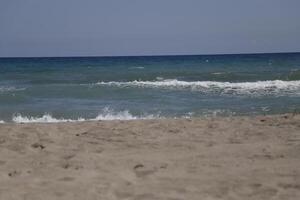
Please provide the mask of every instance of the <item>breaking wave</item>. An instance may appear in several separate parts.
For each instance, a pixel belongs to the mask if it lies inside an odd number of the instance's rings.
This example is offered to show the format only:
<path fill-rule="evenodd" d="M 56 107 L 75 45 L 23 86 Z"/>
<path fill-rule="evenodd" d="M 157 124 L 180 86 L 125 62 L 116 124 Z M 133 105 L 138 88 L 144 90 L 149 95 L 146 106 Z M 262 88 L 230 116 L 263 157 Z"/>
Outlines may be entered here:
<path fill-rule="evenodd" d="M 81 118 L 74 119 L 56 118 L 49 114 L 44 114 L 43 116 L 39 117 L 33 117 L 23 116 L 20 114 L 13 116 L 12 121 L 16 123 L 49 123 L 68 122 L 73 122 L 94 121 L 99 121 L 104 120 L 102 121 L 119 120 L 128 120 L 147 119 L 151 119 L 160 118 L 159 115 L 148 115 L 136 116 L 132 115 L 129 111 L 125 110 L 125 111 L 116 112 L 110 109 L 106 108 L 104 108 L 102 113 L 101 113 L 97 116 L 94 118 L 88 119 L 80 117 Z"/>
<path fill-rule="evenodd" d="M 300 94 L 300 81 L 287 81 L 277 80 L 267 81 L 245 82 L 227 82 L 205 81 L 191 81 L 193 82 L 182 81 L 174 79 L 169 80 L 147 81 L 114 82 L 116 81 L 108 82 L 99 82 L 95 85 L 109 86 L 120 87 L 126 88 L 127 87 L 155 88 L 168 89 L 190 89 L 195 91 L 210 92 L 219 92 L 225 94 L 235 94 L 233 93 L 242 94 L 278 94 L 282 93 L 285 94 L 287 93 Z"/>
<path fill-rule="evenodd" d="M 62 118 L 58 119 L 53 117 L 49 114 L 45 114 L 41 117 L 23 116 L 20 114 L 16 114 L 18 115 L 13 116 L 12 121 L 18 123 L 49 123 L 66 122 L 77 122 L 84 121 L 86 120 L 82 118 L 74 119 L 66 119 Z"/>
<path fill-rule="evenodd" d="M 22 91 L 26 89 L 27 88 L 18 88 L 11 86 L 0 86 L 0 93 L 6 92 L 17 91 Z"/>

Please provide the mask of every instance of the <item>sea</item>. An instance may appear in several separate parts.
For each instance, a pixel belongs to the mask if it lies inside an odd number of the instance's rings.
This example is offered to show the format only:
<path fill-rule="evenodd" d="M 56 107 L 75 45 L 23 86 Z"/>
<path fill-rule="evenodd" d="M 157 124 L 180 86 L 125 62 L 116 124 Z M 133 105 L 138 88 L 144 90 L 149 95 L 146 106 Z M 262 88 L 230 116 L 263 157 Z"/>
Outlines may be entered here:
<path fill-rule="evenodd" d="M 0 123 L 13 122 L 19 123 L 42 122 L 63 122 L 107 120 L 124 120 L 170 118 L 182 118 L 216 116 L 230 116 L 276 114 L 300 111 L 300 53 L 278 53 L 274 54 L 247 54 L 225 55 L 195 55 L 173 56 L 89 57 L 50 57 L 22 58 L 0 58 Z"/>

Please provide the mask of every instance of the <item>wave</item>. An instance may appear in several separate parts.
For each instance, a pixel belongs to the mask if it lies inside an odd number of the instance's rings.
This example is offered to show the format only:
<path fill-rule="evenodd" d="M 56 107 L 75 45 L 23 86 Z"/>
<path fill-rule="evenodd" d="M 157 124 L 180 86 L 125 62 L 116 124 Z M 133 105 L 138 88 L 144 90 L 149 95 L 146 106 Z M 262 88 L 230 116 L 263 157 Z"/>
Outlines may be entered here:
<path fill-rule="evenodd" d="M 16 123 L 50 123 L 69 122 L 73 122 L 94 121 L 100 121 L 121 120 L 128 120 L 147 119 L 151 119 L 160 118 L 159 115 L 148 115 L 136 116 L 132 115 L 129 111 L 125 110 L 125 111 L 116 112 L 112 110 L 105 108 L 104 108 L 102 113 L 101 113 L 97 116 L 95 118 L 87 119 L 81 117 L 76 119 L 55 118 L 51 115 L 47 113 L 40 117 L 33 117 L 23 116 L 20 114 L 13 116 L 12 121 Z"/>
<path fill-rule="evenodd" d="M 85 119 L 81 118 L 75 119 L 77 120 L 71 119 L 66 119 L 62 118 L 58 119 L 53 117 L 49 114 L 45 114 L 41 117 L 35 117 L 29 116 L 31 117 L 23 116 L 20 114 L 16 114 L 18 115 L 13 116 L 12 121 L 18 123 L 49 123 L 66 122 L 76 122 L 85 121 Z"/>
<path fill-rule="evenodd" d="M 102 113 L 98 114 L 98 116 L 94 119 L 91 120 L 128 120 L 145 119 L 151 119 L 160 118 L 160 116 L 159 115 L 147 114 L 139 115 L 134 115 L 132 114 L 127 110 L 117 112 L 113 110 L 108 107 L 105 107 L 102 111 Z"/>
<path fill-rule="evenodd" d="M 27 89 L 25 88 L 18 88 L 11 86 L 0 86 L 0 92 L 5 92 L 18 91 L 22 91 Z"/>
<path fill-rule="evenodd" d="M 224 72 L 215 72 L 210 74 L 214 75 L 218 75 L 227 74 Z"/>
<path fill-rule="evenodd" d="M 144 67 L 140 66 L 138 67 L 129 67 L 129 69 L 144 69 Z"/>
<path fill-rule="evenodd" d="M 231 94 L 236 93 L 241 94 L 252 93 L 250 94 L 258 93 L 264 94 L 285 93 L 291 93 L 300 94 L 300 80 L 294 81 L 287 81 L 277 80 L 267 81 L 245 82 L 227 82 L 205 81 L 194 81 L 190 82 L 173 79 L 157 81 L 141 81 L 119 82 L 114 81 L 110 82 L 99 82 L 95 85 L 111 86 L 120 87 L 134 87 L 151 88 L 174 89 L 190 89 L 195 91 L 210 92 L 219 92 L 225 94 Z"/>
<path fill-rule="evenodd" d="M 224 88 L 231 88 L 260 89 L 277 87 L 278 88 L 290 88 L 288 87 L 296 88 L 300 88 L 300 81 L 284 81 L 280 80 L 268 81 L 246 82 L 239 82 L 235 83 L 227 82 L 203 81 L 192 81 L 194 82 L 181 81 L 174 79 L 168 79 L 170 80 L 156 81 L 142 81 L 120 82 L 114 82 L 116 81 L 108 82 L 99 82 L 95 84 L 100 85 L 120 86 L 124 86 L 153 87 L 181 87 L 185 88 L 196 87 L 209 88 L 213 87 Z"/>

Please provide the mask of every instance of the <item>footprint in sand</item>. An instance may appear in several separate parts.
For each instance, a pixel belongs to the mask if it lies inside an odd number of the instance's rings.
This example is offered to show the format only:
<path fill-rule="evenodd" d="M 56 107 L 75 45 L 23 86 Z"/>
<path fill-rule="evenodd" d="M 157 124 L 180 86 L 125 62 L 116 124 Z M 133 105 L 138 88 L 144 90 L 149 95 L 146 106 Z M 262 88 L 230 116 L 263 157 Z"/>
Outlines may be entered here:
<path fill-rule="evenodd" d="M 45 146 L 39 143 L 35 143 L 31 145 L 32 148 L 36 148 L 37 150 L 37 148 L 41 149 L 41 150 L 45 148 Z"/>
<path fill-rule="evenodd" d="M 17 176 L 21 174 L 21 171 L 14 170 L 14 171 L 8 173 L 9 178 L 10 177 L 14 177 Z"/>
<path fill-rule="evenodd" d="M 158 168 L 154 166 L 150 167 L 152 166 L 147 166 L 143 164 L 138 164 L 133 167 L 133 168 L 136 175 L 136 176 L 140 178 L 140 177 L 144 177 L 155 173 L 156 171 L 157 173 Z M 167 168 L 167 164 L 162 164 L 160 168 L 162 169 L 166 169 Z"/>

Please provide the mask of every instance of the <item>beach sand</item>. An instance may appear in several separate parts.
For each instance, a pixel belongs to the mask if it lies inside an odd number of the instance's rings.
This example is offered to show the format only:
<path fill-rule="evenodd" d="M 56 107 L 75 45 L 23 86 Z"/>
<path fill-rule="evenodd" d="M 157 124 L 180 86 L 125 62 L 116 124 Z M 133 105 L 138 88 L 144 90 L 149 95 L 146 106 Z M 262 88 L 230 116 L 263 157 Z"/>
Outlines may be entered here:
<path fill-rule="evenodd" d="M 300 199 L 300 115 L 287 114 L 283 115 L 247 117 L 225 117 L 203 118 L 117 121 L 78 122 L 74 123 L 0 124 L 0 199 L 7 200 L 14 199 L 31 200 L 66 199 L 71 200 L 110 199 L 151 200 L 155 199 L 178 200 L 182 199 L 191 200 L 234 199 L 238 200 L 251 199 Z"/>

